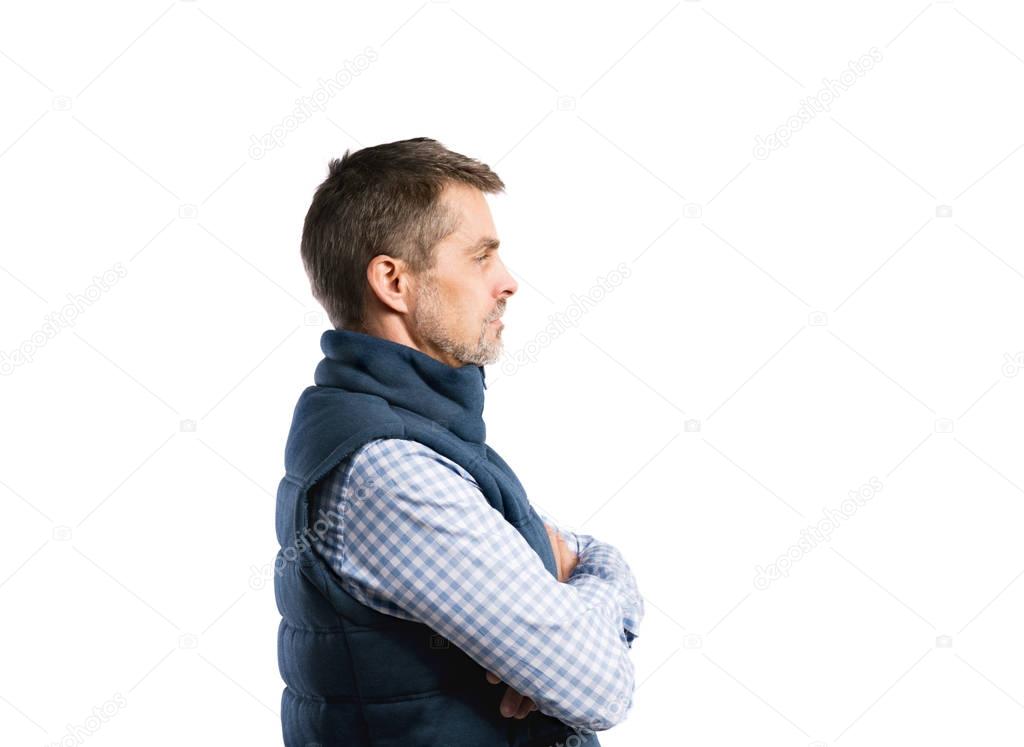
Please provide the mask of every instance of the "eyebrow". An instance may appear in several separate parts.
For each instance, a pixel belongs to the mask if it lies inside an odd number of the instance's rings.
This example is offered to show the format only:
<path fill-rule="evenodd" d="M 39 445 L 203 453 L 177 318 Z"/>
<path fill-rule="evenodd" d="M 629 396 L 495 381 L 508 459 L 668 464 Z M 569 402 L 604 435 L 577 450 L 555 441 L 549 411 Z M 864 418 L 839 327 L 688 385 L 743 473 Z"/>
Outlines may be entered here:
<path fill-rule="evenodd" d="M 498 250 L 500 243 L 498 239 L 491 237 L 484 237 L 475 244 L 466 249 L 467 254 L 483 250 Z"/>

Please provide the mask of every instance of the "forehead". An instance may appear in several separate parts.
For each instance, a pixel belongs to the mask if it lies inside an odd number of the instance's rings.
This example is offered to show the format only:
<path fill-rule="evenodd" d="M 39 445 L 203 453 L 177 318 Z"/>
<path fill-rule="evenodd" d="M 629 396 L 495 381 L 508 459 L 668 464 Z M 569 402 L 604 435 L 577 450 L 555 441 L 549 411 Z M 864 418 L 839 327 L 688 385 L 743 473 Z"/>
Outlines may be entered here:
<path fill-rule="evenodd" d="M 440 198 L 448 209 L 452 210 L 457 218 L 456 229 L 441 242 L 441 247 L 459 251 L 466 250 L 484 238 L 495 237 L 495 230 L 489 206 L 483 192 L 471 186 L 460 184 L 446 185 Z"/>

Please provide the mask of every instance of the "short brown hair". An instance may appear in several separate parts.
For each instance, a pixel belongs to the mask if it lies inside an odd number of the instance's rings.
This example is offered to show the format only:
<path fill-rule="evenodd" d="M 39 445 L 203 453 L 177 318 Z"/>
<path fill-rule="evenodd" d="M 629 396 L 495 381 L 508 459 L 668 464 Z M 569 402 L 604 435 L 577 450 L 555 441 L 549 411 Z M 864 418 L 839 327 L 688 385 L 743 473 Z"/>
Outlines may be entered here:
<path fill-rule="evenodd" d="M 304 222 L 300 251 L 314 297 L 325 309 L 335 328 L 361 329 L 365 321 L 366 267 L 372 258 L 383 253 L 402 260 L 417 274 L 431 270 L 435 264 L 434 247 L 456 228 L 455 218 L 439 199 L 444 186 L 454 182 L 473 186 L 486 193 L 504 192 L 504 182 L 485 164 L 450 150 L 433 139 L 421 137 L 364 148 L 330 161 L 327 179 L 317 188 Z"/>

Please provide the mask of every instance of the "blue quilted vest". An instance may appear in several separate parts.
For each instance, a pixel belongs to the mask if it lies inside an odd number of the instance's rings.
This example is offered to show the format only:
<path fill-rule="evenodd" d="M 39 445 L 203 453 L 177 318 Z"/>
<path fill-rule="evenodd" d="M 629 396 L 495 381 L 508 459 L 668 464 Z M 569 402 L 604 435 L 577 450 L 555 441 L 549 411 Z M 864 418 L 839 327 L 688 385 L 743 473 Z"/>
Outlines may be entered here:
<path fill-rule="evenodd" d="M 382 614 L 352 598 L 310 544 L 327 529 L 333 517 L 313 515 L 309 489 L 356 449 L 376 438 L 399 438 L 418 441 L 462 466 L 477 482 L 487 500 L 525 539 L 556 578 L 556 563 L 543 522 L 530 505 L 522 485 L 506 462 L 485 443 L 484 405 L 485 369 L 471 364 L 453 368 L 413 348 L 384 339 L 347 330 L 327 330 L 320 340 L 325 358 L 317 365 L 313 385 L 302 392 L 295 408 L 285 451 L 285 474 L 277 491 L 276 532 L 280 547 L 275 564 L 275 595 L 281 619 L 278 635 L 278 664 L 285 686 L 282 694 L 281 714 L 285 747 L 495 747 L 600 746 L 593 732 L 580 734 L 556 719 L 535 711 L 523 720 L 501 716 L 499 705 L 507 686 L 488 684 L 482 667 L 426 625 Z"/>

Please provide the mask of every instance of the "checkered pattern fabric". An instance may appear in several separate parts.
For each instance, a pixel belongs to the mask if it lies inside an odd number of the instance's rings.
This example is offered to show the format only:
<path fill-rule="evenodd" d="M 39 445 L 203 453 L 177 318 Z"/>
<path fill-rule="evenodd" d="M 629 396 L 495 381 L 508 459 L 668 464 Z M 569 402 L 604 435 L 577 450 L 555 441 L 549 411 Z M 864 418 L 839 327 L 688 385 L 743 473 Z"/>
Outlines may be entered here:
<path fill-rule="evenodd" d="M 425 445 L 410 440 L 389 438 L 370 441 L 347 458 L 313 489 L 317 507 L 340 517 L 315 547 L 354 598 L 380 612 L 428 625 L 520 693 L 533 699 L 540 711 L 573 726 L 602 731 L 623 720 L 632 703 L 635 670 L 628 655 L 645 610 L 631 570 L 617 549 L 592 537 L 567 531 L 540 514 L 579 554 L 579 562 L 567 584 L 557 582 L 519 532 L 488 504 L 473 477 L 463 468 Z"/>

